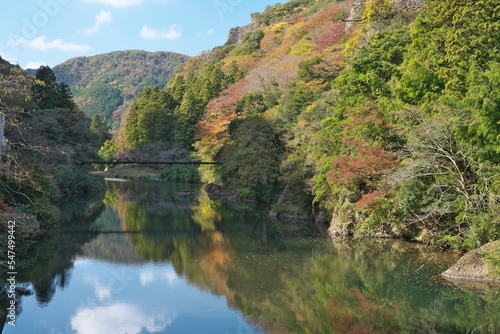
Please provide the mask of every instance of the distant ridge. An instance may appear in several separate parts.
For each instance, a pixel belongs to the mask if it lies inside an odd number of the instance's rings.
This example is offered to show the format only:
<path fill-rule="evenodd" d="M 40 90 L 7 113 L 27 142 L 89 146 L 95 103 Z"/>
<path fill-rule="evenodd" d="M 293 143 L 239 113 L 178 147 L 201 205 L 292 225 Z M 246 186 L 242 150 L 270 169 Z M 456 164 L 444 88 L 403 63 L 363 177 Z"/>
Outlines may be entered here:
<path fill-rule="evenodd" d="M 59 82 L 64 82 L 70 86 L 77 104 L 86 115 L 90 117 L 96 114 L 100 115 L 106 122 L 115 128 L 119 126 L 123 113 L 130 105 L 138 92 L 147 86 L 155 86 L 164 87 L 177 67 L 185 62 L 189 57 L 182 54 L 171 52 L 150 52 L 139 50 L 114 51 L 114 52 L 88 57 L 78 57 L 70 59 L 54 67 L 53 70 Z"/>

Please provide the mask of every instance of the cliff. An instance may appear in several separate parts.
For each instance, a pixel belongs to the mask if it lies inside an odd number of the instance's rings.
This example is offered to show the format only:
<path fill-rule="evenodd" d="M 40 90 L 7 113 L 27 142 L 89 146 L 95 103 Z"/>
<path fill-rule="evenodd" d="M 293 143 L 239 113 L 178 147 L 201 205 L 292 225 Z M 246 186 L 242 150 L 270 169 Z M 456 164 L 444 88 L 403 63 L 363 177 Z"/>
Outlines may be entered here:
<path fill-rule="evenodd" d="M 231 28 L 228 35 L 227 41 L 224 45 L 233 45 L 241 43 L 241 42 L 243 38 L 246 34 L 255 30 L 258 26 L 258 25 L 255 19 L 255 17 L 252 13 L 251 18 L 251 22 L 248 24 L 244 26 Z"/>

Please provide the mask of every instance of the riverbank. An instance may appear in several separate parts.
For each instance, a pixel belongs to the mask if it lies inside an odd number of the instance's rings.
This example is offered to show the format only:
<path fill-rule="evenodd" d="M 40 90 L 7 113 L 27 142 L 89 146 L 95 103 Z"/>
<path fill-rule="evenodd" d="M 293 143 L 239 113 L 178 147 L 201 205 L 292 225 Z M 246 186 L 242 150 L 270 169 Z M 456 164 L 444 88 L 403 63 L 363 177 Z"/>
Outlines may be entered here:
<path fill-rule="evenodd" d="M 159 180 L 161 172 L 161 168 L 155 167 L 141 167 L 126 165 L 110 168 L 104 171 L 96 171 L 92 172 L 92 174 L 101 176 L 105 178 L 117 178 L 126 179 L 149 180 Z"/>

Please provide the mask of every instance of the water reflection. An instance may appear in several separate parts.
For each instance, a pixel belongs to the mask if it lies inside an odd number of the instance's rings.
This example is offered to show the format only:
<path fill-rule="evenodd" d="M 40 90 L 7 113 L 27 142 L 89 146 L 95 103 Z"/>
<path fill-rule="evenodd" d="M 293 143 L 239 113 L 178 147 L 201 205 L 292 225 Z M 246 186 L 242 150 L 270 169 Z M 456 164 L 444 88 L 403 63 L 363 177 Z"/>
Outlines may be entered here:
<path fill-rule="evenodd" d="M 113 333 L 141 333 L 145 330 L 149 333 L 162 333 L 173 321 L 174 317 L 164 313 L 145 313 L 139 306 L 130 304 L 116 303 L 108 306 L 93 308 L 85 308 L 78 310 L 77 314 L 71 318 L 71 329 L 80 334 Z"/>
<path fill-rule="evenodd" d="M 285 333 L 500 333 L 500 289 L 472 293 L 437 279 L 436 275 L 457 259 L 457 255 L 436 253 L 420 245 L 394 241 L 371 241 L 332 243 L 329 239 L 318 237 L 315 228 L 299 225 L 292 227 L 268 220 L 264 213 L 239 209 L 210 201 L 197 186 L 135 182 L 119 183 L 109 183 L 103 206 L 96 203 L 77 206 L 81 212 L 74 211 L 63 227 L 40 249 L 39 260 L 31 272 L 25 274 L 24 280 L 31 283 L 42 309 L 34 303 L 32 297 L 25 297 L 19 327 L 7 329 L 7 333 L 165 333 L 254 333 L 262 332 Z M 300 236 L 293 234 L 290 230 L 300 230 Z M 188 192 L 194 192 L 190 198 L 183 195 Z"/>

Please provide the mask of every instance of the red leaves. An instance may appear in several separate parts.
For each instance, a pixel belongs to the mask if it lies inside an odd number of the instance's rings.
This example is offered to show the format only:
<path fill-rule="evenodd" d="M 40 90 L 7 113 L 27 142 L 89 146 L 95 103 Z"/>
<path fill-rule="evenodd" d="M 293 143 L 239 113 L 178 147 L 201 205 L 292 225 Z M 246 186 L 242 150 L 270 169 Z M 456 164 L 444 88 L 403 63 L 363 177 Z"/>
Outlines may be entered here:
<path fill-rule="evenodd" d="M 312 41 L 316 44 L 316 50 L 320 52 L 322 51 L 331 45 L 340 41 L 340 39 L 344 36 L 345 32 L 345 23 L 341 21 L 337 21 L 335 22 L 331 22 L 327 24 L 322 26 L 315 30 L 311 32 Z"/>
<path fill-rule="evenodd" d="M 378 147 L 372 146 L 366 143 L 356 139 L 344 139 L 345 143 L 347 147 L 352 149 L 352 153 L 348 155 L 345 154 L 336 156 L 332 163 L 332 169 L 329 174 L 329 181 L 333 184 L 346 184 L 352 181 L 359 180 L 369 185 L 373 185 L 382 178 L 386 171 L 395 167 L 397 163 L 392 153 L 386 151 Z"/>

